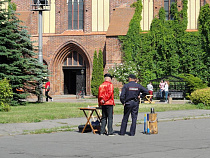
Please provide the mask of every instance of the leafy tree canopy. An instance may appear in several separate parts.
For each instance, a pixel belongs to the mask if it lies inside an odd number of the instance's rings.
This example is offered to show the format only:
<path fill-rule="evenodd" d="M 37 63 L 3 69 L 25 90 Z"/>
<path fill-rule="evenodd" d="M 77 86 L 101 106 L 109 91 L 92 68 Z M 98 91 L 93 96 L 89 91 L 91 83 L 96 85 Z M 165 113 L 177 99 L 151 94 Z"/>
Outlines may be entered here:
<path fill-rule="evenodd" d="M 38 81 L 43 80 L 43 78 L 48 76 L 47 73 L 47 68 L 43 65 L 38 62 L 37 55 L 34 51 L 33 44 L 31 40 L 30 41 L 30 36 L 26 30 L 24 26 L 20 25 L 20 21 L 17 17 L 15 11 L 15 4 L 7 1 L 8 3 L 8 8 L 0 10 L 0 68 L 0 79 L 7 78 L 10 82 L 13 92 L 13 105 L 20 103 L 21 100 L 26 98 L 28 94 L 32 93 L 37 95 L 40 93 L 37 89 L 37 85 Z M 2 1 L 0 4 L 0 8 L 4 8 L 2 6 Z M 19 88 L 22 91 L 18 91 Z"/>

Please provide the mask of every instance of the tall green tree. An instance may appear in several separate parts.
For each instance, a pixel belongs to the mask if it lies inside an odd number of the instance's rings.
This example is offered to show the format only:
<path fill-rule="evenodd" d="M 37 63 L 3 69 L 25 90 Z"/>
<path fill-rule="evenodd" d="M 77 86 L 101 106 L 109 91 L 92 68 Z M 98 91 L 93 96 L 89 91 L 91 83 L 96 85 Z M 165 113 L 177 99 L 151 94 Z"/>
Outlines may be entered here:
<path fill-rule="evenodd" d="M 103 59 L 103 54 L 102 50 L 99 50 L 98 59 L 98 86 L 103 83 L 104 79 L 104 74 Z"/>
<path fill-rule="evenodd" d="M 93 63 L 92 78 L 91 83 L 91 87 L 92 95 L 94 96 L 98 96 L 98 89 L 100 85 L 101 84 L 102 84 L 104 79 L 103 74 L 103 54 L 101 50 L 100 49 L 98 54 L 97 56 L 97 51 L 95 50 L 94 54 Z"/>
<path fill-rule="evenodd" d="M 34 51 L 33 44 L 31 40 L 30 41 L 30 36 L 24 27 L 19 23 L 21 22 L 17 17 L 15 11 L 15 5 L 8 0 L 8 9 L 0 11 L 0 69 L 0 79 L 7 78 L 10 82 L 13 92 L 13 105 L 17 105 L 22 102 L 22 99 L 25 99 L 29 93 L 39 95 L 39 91 L 37 89 L 38 81 L 42 80 L 43 78 L 47 76 L 46 67 L 38 62 L 37 55 Z M 22 88 L 23 92 L 16 91 L 18 88 Z M 0 7 L 2 9 L 2 2 Z"/>
<path fill-rule="evenodd" d="M 98 62 L 97 51 L 95 50 L 93 59 L 93 63 L 92 76 L 91 85 L 91 89 L 92 95 L 97 96 L 98 94 L 98 86 L 97 88 L 98 84 L 98 75 L 97 77 L 98 69 Z"/>

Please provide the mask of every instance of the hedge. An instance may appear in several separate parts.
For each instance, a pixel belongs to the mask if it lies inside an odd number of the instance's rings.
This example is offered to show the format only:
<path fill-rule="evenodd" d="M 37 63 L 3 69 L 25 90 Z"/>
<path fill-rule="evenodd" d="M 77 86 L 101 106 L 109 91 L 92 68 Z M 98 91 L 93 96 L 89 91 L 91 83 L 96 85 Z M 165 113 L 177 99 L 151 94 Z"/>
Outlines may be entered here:
<path fill-rule="evenodd" d="M 191 94 L 190 98 L 193 103 L 197 105 L 201 103 L 205 105 L 203 106 L 210 106 L 210 87 L 207 87 L 209 88 L 199 89 L 197 90 L 192 93 Z"/>

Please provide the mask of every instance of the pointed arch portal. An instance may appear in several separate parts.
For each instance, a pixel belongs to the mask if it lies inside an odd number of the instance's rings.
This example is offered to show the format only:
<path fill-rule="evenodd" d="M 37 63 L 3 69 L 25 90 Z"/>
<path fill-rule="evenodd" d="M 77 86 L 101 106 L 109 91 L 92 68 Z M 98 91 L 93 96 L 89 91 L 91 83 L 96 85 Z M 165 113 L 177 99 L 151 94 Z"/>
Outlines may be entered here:
<path fill-rule="evenodd" d="M 53 75 L 54 73 L 53 79 L 54 85 L 55 85 L 53 89 L 56 95 L 57 94 L 70 94 L 74 95 L 78 92 L 82 91 L 83 88 L 84 90 L 86 95 L 90 95 L 90 60 L 89 56 L 83 47 L 78 44 L 79 43 L 73 42 L 71 41 L 62 47 L 57 53 L 54 59 L 53 66 Z"/>

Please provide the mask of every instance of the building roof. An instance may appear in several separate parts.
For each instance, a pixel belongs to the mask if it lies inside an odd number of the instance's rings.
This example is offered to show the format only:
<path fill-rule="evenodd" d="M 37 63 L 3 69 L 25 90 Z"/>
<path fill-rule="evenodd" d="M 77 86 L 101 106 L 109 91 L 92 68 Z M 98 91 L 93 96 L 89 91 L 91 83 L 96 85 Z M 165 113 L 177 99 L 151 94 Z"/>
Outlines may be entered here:
<path fill-rule="evenodd" d="M 130 21 L 132 18 L 134 14 L 135 10 L 135 8 L 116 8 L 111 17 L 111 21 L 109 26 L 107 32 L 106 36 L 111 36 L 126 35 L 129 28 L 129 25 Z"/>

